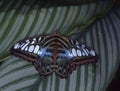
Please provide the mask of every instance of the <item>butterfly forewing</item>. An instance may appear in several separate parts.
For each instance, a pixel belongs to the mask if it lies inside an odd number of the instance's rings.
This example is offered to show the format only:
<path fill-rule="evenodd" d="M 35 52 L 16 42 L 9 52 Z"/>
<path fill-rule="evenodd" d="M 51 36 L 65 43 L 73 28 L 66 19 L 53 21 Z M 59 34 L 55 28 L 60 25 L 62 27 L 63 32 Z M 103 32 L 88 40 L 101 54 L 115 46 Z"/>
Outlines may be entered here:
<path fill-rule="evenodd" d="M 78 41 L 71 39 L 68 38 L 60 35 L 61 34 L 55 33 L 54 34 L 48 35 L 37 36 L 29 38 L 24 39 L 14 44 L 10 50 L 13 55 L 23 58 L 32 63 L 41 76 L 45 76 L 49 75 L 53 72 L 54 72 L 59 76 L 62 78 L 67 78 L 72 72 L 72 71 L 76 69 L 76 67 L 82 64 L 85 64 L 95 62 L 97 61 L 97 56 L 94 50 L 86 46 Z"/>

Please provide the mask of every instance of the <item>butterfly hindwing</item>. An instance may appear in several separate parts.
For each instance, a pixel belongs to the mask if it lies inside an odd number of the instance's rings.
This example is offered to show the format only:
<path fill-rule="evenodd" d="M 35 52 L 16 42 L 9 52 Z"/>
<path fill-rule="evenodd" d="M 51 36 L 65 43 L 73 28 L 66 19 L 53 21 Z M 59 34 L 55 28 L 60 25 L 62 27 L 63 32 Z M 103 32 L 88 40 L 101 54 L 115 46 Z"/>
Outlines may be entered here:
<path fill-rule="evenodd" d="M 52 66 L 53 62 L 52 64 L 52 59 L 48 57 L 42 57 L 44 58 L 40 58 L 39 60 L 32 62 L 32 63 L 38 72 L 39 72 L 40 76 L 44 76 L 44 77 L 53 73 L 51 72 L 54 72 L 54 67 Z M 43 60 L 45 61 L 42 61 Z"/>
<path fill-rule="evenodd" d="M 57 62 L 58 67 L 57 65 L 56 70 L 57 71 L 55 71 L 57 75 L 61 77 L 62 78 L 67 78 L 72 72 L 72 71 L 76 69 L 76 68 L 75 64 L 72 64 L 71 61 L 66 58 L 59 58 Z"/>
<path fill-rule="evenodd" d="M 51 35 L 45 35 L 32 37 L 24 39 L 20 41 L 19 41 L 12 46 L 10 50 L 13 55 L 26 59 L 28 62 L 32 62 L 32 63 L 41 76 L 46 76 L 51 74 L 54 72 L 59 76 L 62 78 L 67 78 L 76 68 L 77 67 L 83 64 L 85 64 L 95 62 L 97 61 L 97 56 L 94 50 L 86 46 L 82 43 L 78 41 L 71 39 L 68 38 L 60 35 L 60 34 L 55 33 Z"/>

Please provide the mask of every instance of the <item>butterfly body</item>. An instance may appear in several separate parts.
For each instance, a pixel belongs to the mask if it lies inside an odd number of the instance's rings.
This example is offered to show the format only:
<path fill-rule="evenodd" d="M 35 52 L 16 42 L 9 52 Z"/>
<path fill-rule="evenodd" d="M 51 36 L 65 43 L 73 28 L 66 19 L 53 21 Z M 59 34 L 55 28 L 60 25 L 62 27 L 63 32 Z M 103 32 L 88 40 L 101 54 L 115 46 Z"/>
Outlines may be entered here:
<path fill-rule="evenodd" d="M 95 62 L 97 61 L 97 56 L 94 50 L 86 46 L 78 41 L 71 39 L 68 38 L 57 33 L 53 33 L 55 34 L 45 35 L 37 36 L 21 40 L 22 41 L 19 41 L 12 46 L 10 50 L 13 55 L 23 58 L 32 63 L 41 76 L 46 76 L 51 74 L 54 72 L 59 76 L 62 78 L 67 78 L 76 68 L 76 67 L 81 65 L 84 64 Z"/>

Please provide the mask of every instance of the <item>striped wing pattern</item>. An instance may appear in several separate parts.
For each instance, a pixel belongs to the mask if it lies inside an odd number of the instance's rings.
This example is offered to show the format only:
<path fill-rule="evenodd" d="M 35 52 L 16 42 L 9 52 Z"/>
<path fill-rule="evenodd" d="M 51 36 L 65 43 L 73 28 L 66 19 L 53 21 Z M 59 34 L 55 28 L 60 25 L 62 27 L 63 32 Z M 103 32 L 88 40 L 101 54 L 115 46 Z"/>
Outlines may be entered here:
<path fill-rule="evenodd" d="M 29 38 L 24 39 L 20 41 L 19 41 L 12 46 L 10 50 L 13 55 L 23 58 L 32 63 L 35 67 L 38 72 L 39 72 L 40 76 L 46 76 L 51 74 L 54 72 L 59 76 L 62 78 L 67 78 L 72 72 L 72 71 L 76 69 L 76 67 L 81 66 L 79 65 L 85 64 L 92 63 L 97 61 L 97 56 L 94 50 L 88 47 L 82 43 L 78 41 L 68 38 L 57 33 L 53 33 L 55 34 L 45 35 L 37 36 Z"/>

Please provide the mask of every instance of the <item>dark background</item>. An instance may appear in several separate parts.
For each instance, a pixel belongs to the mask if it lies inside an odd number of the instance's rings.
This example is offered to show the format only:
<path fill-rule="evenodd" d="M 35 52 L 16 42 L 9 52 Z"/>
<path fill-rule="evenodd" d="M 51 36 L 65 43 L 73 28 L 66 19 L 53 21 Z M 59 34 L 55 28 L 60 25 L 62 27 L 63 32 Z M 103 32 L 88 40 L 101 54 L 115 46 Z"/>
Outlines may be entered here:
<path fill-rule="evenodd" d="M 116 74 L 111 83 L 107 89 L 107 91 L 120 91 L 120 65 L 119 67 Z"/>
<path fill-rule="evenodd" d="M 106 91 L 120 91 L 120 64 L 119 67 L 115 76 L 111 82 L 109 86 Z M 115 6 L 120 6 L 120 0 L 116 0 Z"/>

